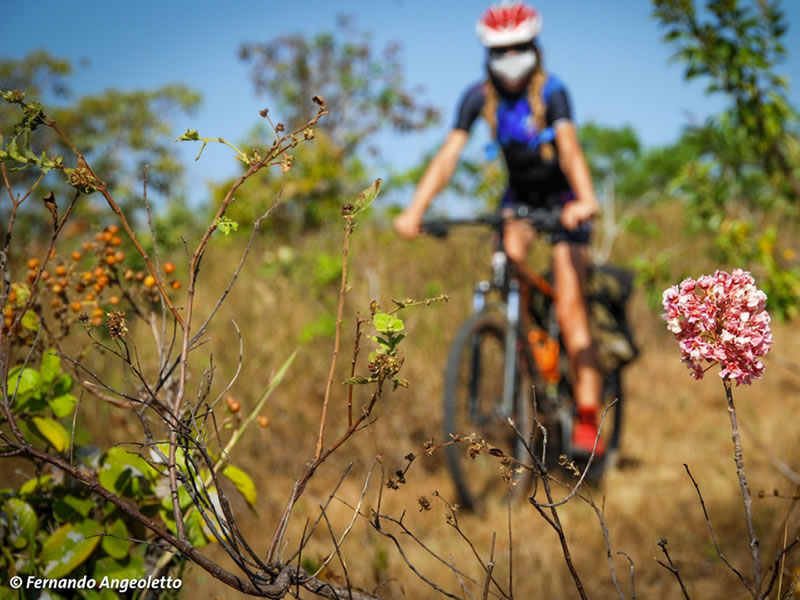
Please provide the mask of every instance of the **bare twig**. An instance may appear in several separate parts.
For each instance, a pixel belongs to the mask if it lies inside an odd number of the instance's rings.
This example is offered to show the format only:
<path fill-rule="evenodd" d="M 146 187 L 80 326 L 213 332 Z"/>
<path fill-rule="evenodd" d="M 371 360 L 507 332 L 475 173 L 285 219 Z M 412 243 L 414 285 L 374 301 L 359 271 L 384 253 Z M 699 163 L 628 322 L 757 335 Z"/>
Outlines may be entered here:
<path fill-rule="evenodd" d="M 492 580 L 492 573 L 495 565 L 494 560 L 494 555 L 496 536 L 496 532 L 493 532 L 491 548 L 490 557 L 489 561 L 486 567 L 486 578 L 484 583 L 483 592 L 482 596 L 483 600 L 487 600 L 488 598 L 490 585 Z"/>
<path fill-rule="evenodd" d="M 631 600 L 636 600 L 635 585 L 635 566 L 634 562 L 628 554 L 622 551 L 617 551 L 617 554 L 624 556 L 628 560 L 630 567 L 631 589 Z"/>
<path fill-rule="evenodd" d="M 319 458 L 322 453 L 322 449 L 324 441 L 324 435 L 327 417 L 327 411 L 339 350 L 344 300 L 347 289 L 347 270 L 350 235 L 352 231 L 353 223 L 351 214 L 344 215 L 345 220 L 342 267 L 341 282 L 338 303 L 335 330 L 334 348 L 332 355 L 331 364 L 323 401 L 322 412 L 318 437 L 315 454 L 315 458 Z M 350 422 L 352 425 L 352 418 Z"/>
<path fill-rule="evenodd" d="M 690 600 L 688 592 L 677 568 L 674 564 L 667 550 L 667 541 L 665 538 L 661 538 L 658 543 L 667 559 L 668 564 L 666 564 L 660 560 L 656 559 L 661 566 L 673 573 L 679 583 L 683 594 L 686 600 Z"/>
<path fill-rule="evenodd" d="M 713 543 L 717 553 L 720 558 L 725 564 L 740 580 L 751 595 L 753 594 L 753 590 L 749 583 L 745 580 L 744 576 L 732 565 L 722 552 L 708 514 L 699 486 L 693 476 L 687 464 L 684 463 L 684 467 L 696 490 Z"/>

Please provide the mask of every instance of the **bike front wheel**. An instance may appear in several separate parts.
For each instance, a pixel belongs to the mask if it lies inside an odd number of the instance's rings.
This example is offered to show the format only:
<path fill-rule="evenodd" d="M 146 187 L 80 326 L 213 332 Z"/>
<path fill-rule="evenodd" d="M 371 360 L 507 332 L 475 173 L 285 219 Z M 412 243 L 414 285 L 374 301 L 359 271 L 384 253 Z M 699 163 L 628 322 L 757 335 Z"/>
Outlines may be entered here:
<path fill-rule="evenodd" d="M 524 442 L 507 421 L 511 417 L 522 436 L 527 438 L 530 431 L 530 389 L 528 372 L 518 350 L 509 359 L 517 362 L 512 407 L 503 406 L 506 351 L 507 322 L 500 315 L 480 313 L 470 317 L 461 327 L 451 348 L 446 367 L 444 393 L 444 432 L 446 439 L 457 436 L 463 439 L 474 434 L 474 442 L 464 441 L 446 447 L 447 461 L 461 505 L 470 510 L 488 496 L 506 490 L 510 479 L 517 479 L 515 465 L 487 452 L 482 442 L 519 462 L 529 464 L 530 460 Z"/>

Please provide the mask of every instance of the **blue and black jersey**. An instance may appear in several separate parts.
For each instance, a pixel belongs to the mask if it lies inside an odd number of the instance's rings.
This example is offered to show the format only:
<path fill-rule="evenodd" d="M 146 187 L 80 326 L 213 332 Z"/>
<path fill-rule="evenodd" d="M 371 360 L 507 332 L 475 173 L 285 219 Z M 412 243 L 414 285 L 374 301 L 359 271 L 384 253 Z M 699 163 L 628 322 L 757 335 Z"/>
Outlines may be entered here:
<path fill-rule="evenodd" d="M 541 205 L 550 204 L 557 200 L 562 201 L 571 196 L 570 187 L 560 167 L 555 142 L 555 127 L 561 120 L 571 120 L 570 104 L 566 88 L 556 76 L 548 73 L 548 78 L 542 90 L 543 98 L 546 108 L 546 126 L 541 132 L 537 129 L 527 95 L 527 88 L 512 96 L 498 88 L 497 129 L 497 141 L 502 149 L 509 174 L 509 191 L 513 201 Z M 479 83 L 469 87 L 461 99 L 454 127 L 468 132 L 483 110 L 486 97 L 485 83 Z M 542 144 L 549 144 L 554 152 L 542 154 L 541 149 Z"/>

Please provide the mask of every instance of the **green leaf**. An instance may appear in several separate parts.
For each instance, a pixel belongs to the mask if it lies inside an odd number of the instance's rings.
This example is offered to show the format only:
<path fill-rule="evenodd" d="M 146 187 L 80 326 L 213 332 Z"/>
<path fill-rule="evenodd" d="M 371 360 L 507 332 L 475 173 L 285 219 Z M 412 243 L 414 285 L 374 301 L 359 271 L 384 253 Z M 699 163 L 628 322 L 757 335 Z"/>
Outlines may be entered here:
<path fill-rule="evenodd" d="M 54 398 L 48 398 L 47 401 L 54 414 L 58 417 L 61 418 L 68 416 L 73 412 L 78 400 L 74 395 L 69 394 L 65 394 Z"/>
<path fill-rule="evenodd" d="M 172 510 L 172 497 L 168 485 L 158 485 L 155 491 L 157 496 L 161 497 L 161 506 L 166 510 Z M 179 503 L 182 510 L 186 510 L 192 503 L 191 495 L 182 485 L 178 490 Z"/>
<path fill-rule="evenodd" d="M 43 382 L 43 380 L 39 372 L 32 368 L 27 368 L 23 369 L 15 368 L 11 372 L 7 381 L 8 389 L 10 395 L 16 394 L 16 401 L 18 406 L 24 404 L 31 398 L 40 394 Z"/>
<path fill-rule="evenodd" d="M 129 535 L 127 527 L 122 519 L 117 519 L 111 527 L 107 527 L 107 533 L 110 534 L 102 537 L 101 544 L 104 551 L 110 556 L 116 559 L 124 559 L 128 554 L 131 544 L 128 539 Z"/>
<path fill-rule="evenodd" d="M 184 520 L 186 533 L 191 544 L 196 547 L 202 547 L 207 545 L 213 534 L 209 531 L 207 536 L 206 531 L 207 527 L 201 513 L 194 511 L 187 515 Z M 158 512 L 162 519 L 172 533 L 177 534 L 177 528 L 175 525 L 174 512 L 170 509 L 163 508 Z M 215 521 L 214 517 L 210 517 Z"/>
<path fill-rule="evenodd" d="M 110 580 L 138 579 L 146 576 L 144 561 L 140 556 L 129 556 L 121 560 L 116 560 L 111 557 L 105 557 L 96 561 L 94 568 L 92 572 L 92 577 L 96 580 L 102 581 L 106 576 Z"/>
<path fill-rule="evenodd" d="M 257 501 L 257 494 L 254 482 L 250 476 L 241 469 L 233 465 L 228 465 L 223 470 L 223 474 L 230 480 L 251 506 L 255 505 Z"/>
<path fill-rule="evenodd" d="M 175 141 L 199 141 L 199 134 L 197 130 L 187 129 L 185 133 L 179 138 Z"/>
<path fill-rule="evenodd" d="M 35 332 L 40 329 L 40 322 L 38 316 L 32 311 L 27 311 L 23 317 L 21 321 L 22 326 L 27 329 Z"/>
<path fill-rule="evenodd" d="M 71 391 L 74 385 L 72 377 L 69 374 L 63 373 L 57 379 L 53 388 L 53 394 L 56 396 L 61 396 Z"/>
<path fill-rule="evenodd" d="M 114 493 L 138 496 L 149 491 L 149 484 L 156 480 L 159 475 L 157 471 L 147 463 L 144 459 L 137 455 L 120 448 L 111 448 L 106 454 L 98 478 L 102 486 Z"/>
<path fill-rule="evenodd" d="M 353 212 L 353 217 L 369 207 L 377 196 L 380 190 L 382 180 L 378 177 L 370 186 L 359 193 L 355 203 L 355 208 Z"/>
<path fill-rule="evenodd" d="M 70 445 L 70 436 L 66 429 L 61 424 L 54 420 L 49 418 L 33 417 L 33 421 L 40 434 L 59 452 L 63 451 Z"/>
<path fill-rule="evenodd" d="M 0 515 L 0 524 L 4 525 L 7 530 L 7 534 L 8 540 L 13 548 L 18 549 L 25 548 L 32 539 L 38 528 L 38 523 L 34 509 L 29 504 L 18 498 L 10 498 L 3 504 L 3 511 Z"/>
<path fill-rule="evenodd" d="M 348 385 L 360 385 L 370 383 L 377 380 L 372 377 L 358 376 L 354 376 L 344 380 L 343 384 Z"/>
<path fill-rule="evenodd" d="M 379 332 L 384 334 L 394 332 L 398 332 L 404 329 L 404 325 L 402 320 L 392 315 L 386 313 L 378 312 L 373 316 L 373 322 L 375 329 Z"/>
<path fill-rule="evenodd" d="M 41 361 L 40 372 L 45 383 L 51 384 L 58 377 L 61 372 L 61 358 L 55 354 L 55 350 L 51 349 L 44 352 Z"/>
<path fill-rule="evenodd" d="M 54 506 L 54 513 L 58 520 L 63 522 L 68 521 L 81 520 L 81 518 L 87 518 L 95 505 L 91 498 L 79 498 L 70 494 L 65 494 L 63 497 L 58 499 Z"/>
<path fill-rule="evenodd" d="M 239 225 L 237 222 L 232 220 L 226 216 L 218 218 L 215 224 L 218 229 L 225 235 L 229 235 L 233 231 L 237 231 Z"/>
<path fill-rule="evenodd" d="M 45 564 L 44 576 L 48 578 L 60 578 L 72 571 L 87 560 L 100 541 L 100 536 L 96 535 L 103 529 L 98 522 L 88 519 L 76 524 L 70 523 L 64 525 L 57 530 L 44 542 L 40 556 L 40 560 Z"/>
<path fill-rule="evenodd" d="M 28 481 L 20 487 L 19 494 L 23 496 L 32 494 L 37 491 L 45 487 L 53 477 L 50 475 L 44 475 L 39 477 L 36 477 Z"/>
<path fill-rule="evenodd" d="M 202 516 L 199 512 L 195 511 L 188 515 L 185 520 L 185 528 L 188 540 L 196 548 L 207 546 L 209 541 L 204 533 L 204 527 L 205 523 Z"/>

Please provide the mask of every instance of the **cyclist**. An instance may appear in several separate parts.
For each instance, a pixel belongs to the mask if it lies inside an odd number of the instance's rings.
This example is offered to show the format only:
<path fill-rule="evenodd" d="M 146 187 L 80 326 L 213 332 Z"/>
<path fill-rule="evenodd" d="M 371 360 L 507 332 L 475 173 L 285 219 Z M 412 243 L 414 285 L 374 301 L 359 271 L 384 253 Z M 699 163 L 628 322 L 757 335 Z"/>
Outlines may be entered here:
<path fill-rule="evenodd" d="M 468 88 L 461 100 L 454 125 L 418 184 L 410 204 L 394 221 L 395 230 L 407 239 L 419 235 L 423 215 L 435 196 L 447 183 L 454 172 L 472 126 L 479 116 L 484 117 L 503 152 L 510 182 L 501 202 L 501 209 L 511 209 L 520 204 L 560 209 L 561 229 L 552 236 L 556 313 L 574 377 L 574 389 L 578 416 L 572 442 L 575 449 L 591 452 L 597 436 L 602 379 L 596 364 L 582 288 L 586 270 L 591 219 L 599 209 L 587 164 L 579 144 L 566 88 L 556 76 L 545 71 L 537 38 L 543 21 L 539 12 L 524 3 L 503 3 L 489 8 L 477 23 L 476 30 L 481 42 L 487 49 L 487 79 Z M 506 225 L 505 248 L 509 257 L 522 268 L 535 233 L 528 221 L 512 220 Z M 600 442 L 598 452 L 604 451 Z"/>

